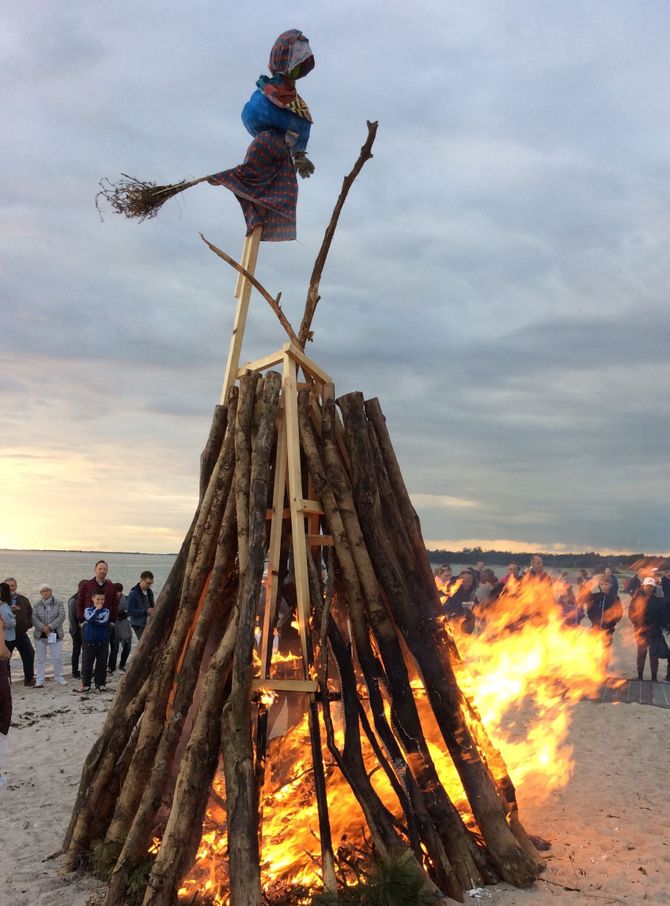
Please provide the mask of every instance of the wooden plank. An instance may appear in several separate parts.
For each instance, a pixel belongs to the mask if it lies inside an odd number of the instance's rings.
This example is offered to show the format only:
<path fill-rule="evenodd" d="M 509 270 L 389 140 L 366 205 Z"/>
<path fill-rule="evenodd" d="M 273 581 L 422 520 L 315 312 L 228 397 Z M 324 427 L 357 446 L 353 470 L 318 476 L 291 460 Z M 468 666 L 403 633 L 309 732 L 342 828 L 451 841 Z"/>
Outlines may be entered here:
<path fill-rule="evenodd" d="M 304 499 L 300 501 L 296 501 L 296 505 L 299 511 L 308 514 L 325 515 L 320 501 Z"/>
<path fill-rule="evenodd" d="M 262 371 L 273 366 L 282 363 L 284 354 L 283 349 L 259 359 L 249 362 L 238 369 L 237 376 L 239 378 L 247 371 Z"/>
<path fill-rule="evenodd" d="M 238 301 L 230 343 L 228 359 L 220 399 L 221 404 L 226 404 L 229 390 L 236 380 L 247 317 L 252 285 L 244 275 L 239 274 L 235 293 Z M 248 271 L 253 274 L 256 266 L 262 226 L 254 228 L 250 235 L 245 238 L 241 264 Z"/>
<path fill-rule="evenodd" d="M 309 374 L 322 384 L 333 383 L 332 378 L 301 350 L 296 346 L 289 342 L 282 347 L 289 356 Z"/>
<path fill-rule="evenodd" d="M 333 546 L 333 537 L 330 535 L 323 535 L 316 533 L 310 533 L 306 535 L 306 541 L 310 546 L 319 547 Z"/>
<path fill-rule="evenodd" d="M 274 691 L 289 692 L 314 693 L 318 692 L 318 685 L 317 681 L 313 680 L 262 678 L 254 678 L 252 681 L 252 689 L 256 690 L 261 689 L 266 689 Z"/>
<path fill-rule="evenodd" d="M 287 471 L 289 506 L 291 511 L 292 547 L 296 589 L 298 626 L 302 649 L 305 677 L 308 677 L 311 657 L 307 636 L 310 615 L 309 588 L 307 569 L 307 550 L 303 512 L 305 502 L 303 498 L 301 469 L 297 403 L 297 366 L 287 352 L 284 357 L 283 374 L 283 397 L 286 425 L 287 451 Z"/>
<path fill-rule="evenodd" d="M 266 587 L 266 598 L 261 640 L 261 676 L 266 677 L 269 670 L 273 644 L 275 619 L 278 596 L 279 574 L 279 565 L 287 465 L 286 427 L 284 413 L 280 411 L 277 427 L 277 438 L 272 510 L 270 511 L 272 520 L 270 528 L 270 536 L 268 550 L 268 577 Z"/>
<path fill-rule="evenodd" d="M 283 520 L 289 519 L 291 514 L 290 513 L 290 509 L 283 509 L 280 515 Z M 266 511 L 266 519 L 272 519 L 275 514 L 272 508 Z"/>

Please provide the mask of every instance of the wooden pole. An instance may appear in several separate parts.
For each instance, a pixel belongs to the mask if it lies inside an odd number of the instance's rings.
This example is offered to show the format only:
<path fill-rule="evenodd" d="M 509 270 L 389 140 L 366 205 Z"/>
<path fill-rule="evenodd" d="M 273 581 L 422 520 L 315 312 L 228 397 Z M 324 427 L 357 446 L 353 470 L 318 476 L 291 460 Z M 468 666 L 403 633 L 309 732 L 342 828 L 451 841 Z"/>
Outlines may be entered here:
<path fill-rule="evenodd" d="M 229 389 L 235 382 L 237 375 L 249 304 L 252 287 L 251 281 L 243 274 L 239 274 L 236 287 L 235 294 L 238 301 L 230 343 L 228 359 L 220 399 L 221 405 L 226 402 Z M 262 230 L 262 226 L 258 226 L 245 238 L 241 264 L 248 273 L 253 275 L 255 271 Z"/>

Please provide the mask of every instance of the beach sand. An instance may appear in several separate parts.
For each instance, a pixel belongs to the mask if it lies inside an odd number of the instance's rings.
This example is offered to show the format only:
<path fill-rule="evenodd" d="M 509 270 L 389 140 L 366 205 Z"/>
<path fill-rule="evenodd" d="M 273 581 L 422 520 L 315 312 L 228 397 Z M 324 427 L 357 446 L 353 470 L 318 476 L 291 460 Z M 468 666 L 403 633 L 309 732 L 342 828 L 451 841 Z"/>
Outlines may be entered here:
<path fill-rule="evenodd" d="M 564 789 L 555 792 L 541 805 L 525 800 L 523 790 L 518 790 L 521 816 L 528 831 L 550 842 L 545 875 L 531 889 L 517 890 L 505 884 L 471 892 L 465 903 L 487 902 L 496 906 L 588 906 L 611 903 L 653 906 L 670 903 L 670 845 L 665 808 L 670 742 L 670 709 L 644 705 L 582 701 L 574 709 L 570 733 L 576 761 L 572 778 Z M 84 760 L 103 723 L 111 695 L 93 695 L 82 701 L 73 692 L 74 684 L 60 688 L 49 678 L 43 690 L 25 688 L 19 678 L 19 664 L 14 660 L 14 720 L 9 734 L 6 770 L 8 785 L 0 794 L 5 830 L 0 848 L 3 882 L 0 892 L 1 906 L 87 906 L 103 887 L 90 876 L 59 877 L 60 858 L 56 855 L 69 819 Z M 614 667 L 628 677 L 635 658 L 630 628 L 623 626 L 616 634 Z"/>

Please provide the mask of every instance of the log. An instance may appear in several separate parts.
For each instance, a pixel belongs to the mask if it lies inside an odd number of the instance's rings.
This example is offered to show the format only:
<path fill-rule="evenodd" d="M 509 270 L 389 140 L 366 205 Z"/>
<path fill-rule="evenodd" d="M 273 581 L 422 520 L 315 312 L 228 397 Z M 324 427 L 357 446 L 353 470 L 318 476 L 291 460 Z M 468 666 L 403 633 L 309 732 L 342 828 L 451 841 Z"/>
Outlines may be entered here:
<path fill-rule="evenodd" d="M 393 723 L 404 749 L 410 756 L 411 769 L 393 748 L 384 725 L 386 721 L 383 703 L 374 679 L 368 685 L 375 726 L 385 744 L 393 763 L 403 765 L 401 777 L 411 794 L 415 813 L 420 819 L 426 847 L 435 827 L 442 843 L 429 849 L 436 861 L 443 846 L 449 862 L 443 867 L 450 877 L 448 893 L 459 898 L 464 890 L 480 886 L 483 880 L 491 877 L 490 869 L 475 840 L 465 826 L 442 784 L 430 754 L 414 699 L 401 645 L 389 613 L 380 599 L 379 587 L 365 542 L 352 495 L 352 490 L 339 455 L 335 435 L 335 412 L 333 400 L 325 400 L 323 414 L 323 454 L 329 482 L 335 493 L 335 507 L 331 506 L 330 495 L 325 494 L 324 507 L 328 515 L 336 520 L 341 516 L 359 580 L 365 609 L 384 665 L 384 681 L 391 695 Z M 360 660 L 362 647 L 370 644 L 357 600 L 353 597 L 348 603 Z M 363 669 L 373 656 L 371 649 L 360 663 Z"/>
<path fill-rule="evenodd" d="M 349 784 L 363 811 L 379 858 L 383 861 L 388 861 L 390 857 L 401 857 L 412 863 L 418 874 L 424 878 L 424 889 L 437 906 L 448 906 L 455 903 L 426 876 L 414 853 L 396 833 L 393 817 L 383 804 L 372 786 L 363 761 L 358 720 L 358 698 L 355 673 L 349 648 L 331 614 L 327 618 L 327 636 L 333 654 L 337 663 L 341 686 L 345 734 L 344 747 L 342 751 L 337 748 L 328 694 L 322 694 L 322 704 L 329 750 Z M 307 555 L 311 599 L 317 624 L 323 620 L 323 602 L 319 593 L 318 576 L 310 550 Z"/>
<path fill-rule="evenodd" d="M 251 436 L 256 389 L 260 375 L 256 372 L 247 372 L 240 381 L 240 392 L 235 429 L 235 455 L 236 463 L 234 485 L 236 500 L 239 567 L 241 576 L 245 573 L 248 557 L 249 535 L 249 492 L 251 461 Z"/>
<path fill-rule="evenodd" d="M 544 864 L 521 847 L 510 829 L 493 779 L 479 752 L 464 715 L 465 706 L 450 664 L 443 660 L 434 643 L 434 637 L 420 603 L 409 594 L 385 530 L 362 396 L 357 392 L 339 398 L 337 402 L 343 415 L 347 444 L 352 464 L 355 502 L 367 547 L 371 555 L 377 576 L 396 621 L 421 671 L 432 708 L 486 844 L 487 850 L 497 871 L 504 879 L 517 886 L 526 886 L 536 879 Z"/>
<path fill-rule="evenodd" d="M 225 435 L 227 424 L 227 406 L 216 404 L 208 438 L 200 459 L 200 476 L 199 499 L 202 500 L 206 491 L 213 470 Z"/>
<path fill-rule="evenodd" d="M 267 544 L 266 515 L 271 492 L 269 484 L 271 455 L 281 380 L 278 374 L 270 372 L 263 381 L 263 396 L 258 430 L 252 442 L 250 422 L 240 420 L 236 433 L 236 453 L 240 453 L 243 444 L 251 449 L 251 471 L 246 510 L 249 514 L 249 543 L 247 565 L 241 577 L 238 632 L 233 662 L 231 691 L 222 713 L 222 743 L 226 783 L 229 866 L 231 906 L 260 906 L 261 901 L 258 826 L 258 813 L 251 728 L 251 667 L 255 628 L 255 621 Z"/>
<path fill-rule="evenodd" d="M 220 534 L 214 563 L 203 608 L 187 648 L 181 668 L 176 678 L 170 720 L 166 721 L 149 776 L 140 803 L 109 882 L 109 901 L 122 900 L 131 874 L 146 860 L 146 854 L 151 842 L 153 822 L 162 805 L 170 805 L 170 770 L 193 699 L 206 645 L 213 644 L 217 646 L 224 632 L 235 600 L 225 596 L 235 558 L 235 503 L 233 495 L 229 495 Z"/>
<path fill-rule="evenodd" d="M 432 568 L 428 559 L 418 516 L 411 502 L 378 399 L 365 401 L 365 412 L 369 422 L 369 435 L 373 451 L 385 521 L 389 530 L 388 535 L 402 564 L 406 580 L 412 589 L 415 599 L 421 602 L 424 614 L 432 628 L 436 650 L 447 658 L 461 660 L 452 637 L 434 624 L 430 615 L 440 613 L 440 604 Z M 496 786 L 512 832 L 526 852 L 534 859 L 542 859 L 520 821 L 514 786 L 501 754 L 492 743 L 477 711 L 467 697 L 462 696 L 466 718 L 480 750 L 484 753 L 488 765 L 495 770 Z M 446 646 L 439 641 L 446 639 Z"/>
<path fill-rule="evenodd" d="M 137 746 L 127 777 L 106 835 L 105 841 L 110 851 L 121 851 L 137 811 L 165 723 L 168 700 L 172 690 L 177 664 L 199 602 L 213 565 L 220 527 L 232 477 L 231 470 L 226 468 L 230 455 L 233 431 L 228 429 L 196 522 L 187 560 L 186 573 L 174 626 L 160 653 L 160 657 L 151 677 L 151 683 Z M 107 897 L 106 906 L 113 906 L 121 902 L 125 893 L 119 884 L 113 883 Z"/>
<path fill-rule="evenodd" d="M 239 609 L 236 603 L 221 641 L 208 666 L 201 698 L 191 734 L 180 768 L 171 809 L 159 850 L 150 875 L 142 906 L 173 906 L 183 877 L 194 859 L 201 838 L 203 821 L 208 801 L 211 784 L 218 764 L 221 741 L 221 713 L 229 688 L 228 680 L 237 637 Z"/>

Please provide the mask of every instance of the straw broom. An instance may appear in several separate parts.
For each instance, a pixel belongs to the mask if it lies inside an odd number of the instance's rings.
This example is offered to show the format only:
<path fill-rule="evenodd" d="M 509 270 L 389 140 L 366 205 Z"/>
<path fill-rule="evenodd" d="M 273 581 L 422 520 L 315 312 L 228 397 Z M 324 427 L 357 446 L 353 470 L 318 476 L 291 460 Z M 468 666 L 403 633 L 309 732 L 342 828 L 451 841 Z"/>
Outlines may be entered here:
<path fill-rule="evenodd" d="M 207 180 L 209 176 L 205 176 L 191 180 L 183 180 L 174 184 L 159 186 L 152 182 L 141 181 L 122 173 L 124 178 L 115 183 L 105 178 L 99 182 L 100 190 L 96 196 L 96 206 L 101 217 L 100 204 L 101 197 L 110 204 L 114 211 L 131 219 L 143 220 L 154 218 L 164 203 L 171 198 L 187 189 Z"/>

